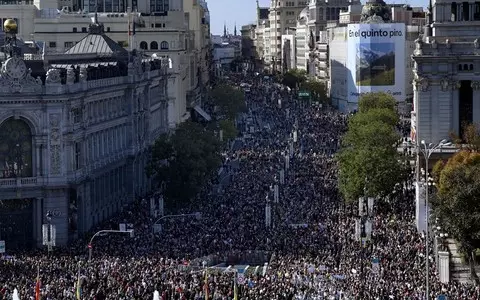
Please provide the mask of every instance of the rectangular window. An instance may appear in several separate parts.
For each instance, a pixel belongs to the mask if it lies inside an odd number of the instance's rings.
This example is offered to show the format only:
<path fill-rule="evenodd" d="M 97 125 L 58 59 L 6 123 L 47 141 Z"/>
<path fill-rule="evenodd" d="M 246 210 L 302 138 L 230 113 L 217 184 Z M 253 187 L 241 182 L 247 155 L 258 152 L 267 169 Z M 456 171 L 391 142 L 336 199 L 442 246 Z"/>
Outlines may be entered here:
<path fill-rule="evenodd" d="M 76 142 L 75 145 L 75 170 L 79 170 L 81 167 L 81 144 L 80 142 Z"/>
<path fill-rule="evenodd" d="M 49 42 L 49 48 L 56 48 L 56 42 Z"/>
<path fill-rule="evenodd" d="M 73 42 L 72 42 L 64 42 L 64 48 L 67 50 L 75 45 L 74 44 Z"/>

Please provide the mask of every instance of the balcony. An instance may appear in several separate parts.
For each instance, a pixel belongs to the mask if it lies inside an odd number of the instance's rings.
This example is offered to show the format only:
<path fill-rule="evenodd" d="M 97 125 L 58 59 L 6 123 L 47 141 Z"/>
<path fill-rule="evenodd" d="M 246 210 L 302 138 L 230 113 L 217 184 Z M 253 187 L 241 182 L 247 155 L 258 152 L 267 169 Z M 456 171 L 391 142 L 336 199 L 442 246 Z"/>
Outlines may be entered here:
<path fill-rule="evenodd" d="M 14 188 L 33 187 L 37 186 L 41 184 L 41 180 L 37 180 L 37 177 L 27 177 L 25 178 L 8 178 L 0 179 L 0 189 Z"/>

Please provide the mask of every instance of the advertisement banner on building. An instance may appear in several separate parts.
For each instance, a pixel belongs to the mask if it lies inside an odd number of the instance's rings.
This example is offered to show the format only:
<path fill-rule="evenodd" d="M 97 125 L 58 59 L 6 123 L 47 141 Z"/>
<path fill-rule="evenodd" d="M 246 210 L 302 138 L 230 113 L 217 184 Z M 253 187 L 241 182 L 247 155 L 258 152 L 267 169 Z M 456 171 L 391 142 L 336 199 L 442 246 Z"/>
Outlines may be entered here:
<path fill-rule="evenodd" d="M 347 67 L 349 71 L 348 82 L 348 102 L 357 103 L 361 95 L 366 93 L 383 91 L 392 95 L 399 101 L 404 101 L 406 96 L 405 93 L 405 39 L 406 33 L 405 24 L 401 23 L 380 23 L 378 24 L 349 24 L 347 30 L 347 45 L 348 49 L 347 62 Z"/>

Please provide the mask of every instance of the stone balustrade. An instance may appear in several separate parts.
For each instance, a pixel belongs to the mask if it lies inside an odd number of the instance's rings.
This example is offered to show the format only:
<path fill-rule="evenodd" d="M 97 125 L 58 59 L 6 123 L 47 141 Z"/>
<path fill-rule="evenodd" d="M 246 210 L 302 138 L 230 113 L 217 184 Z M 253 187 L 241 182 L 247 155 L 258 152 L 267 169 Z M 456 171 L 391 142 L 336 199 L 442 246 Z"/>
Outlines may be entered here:
<path fill-rule="evenodd" d="M 0 189 L 7 188 L 31 187 L 34 187 L 38 185 L 42 184 L 42 180 L 38 180 L 38 178 L 36 177 L 27 177 L 25 178 L 8 178 L 0 179 Z"/>
<path fill-rule="evenodd" d="M 89 72 L 85 66 L 80 67 L 79 71 L 67 67 L 65 79 L 62 75 L 62 68 L 50 67 L 46 73 L 45 80 L 42 80 L 40 76 L 34 77 L 31 69 L 21 78 L 17 80 L 13 80 L 6 76 L 0 76 L 0 95 L 24 94 L 37 95 L 57 95 L 77 93 L 83 91 L 121 85 L 138 83 L 162 76 L 168 76 L 168 72 L 169 68 L 167 60 L 162 58 L 159 64 L 151 63 L 158 59 L 142 61 L 140 57 L 128 64 L 128 71 L 126 76 L 118 76 L 89 80 Z"/>
<path fill-rule="evenodd" d="M 465 38 L 457 37 L 429 37 L 424 41 L 417 39 L 415 42 L 415 49 L 413 55 L 416 56 L 448 56 L 471 55 L 480 55 L 480 39 Z"/>

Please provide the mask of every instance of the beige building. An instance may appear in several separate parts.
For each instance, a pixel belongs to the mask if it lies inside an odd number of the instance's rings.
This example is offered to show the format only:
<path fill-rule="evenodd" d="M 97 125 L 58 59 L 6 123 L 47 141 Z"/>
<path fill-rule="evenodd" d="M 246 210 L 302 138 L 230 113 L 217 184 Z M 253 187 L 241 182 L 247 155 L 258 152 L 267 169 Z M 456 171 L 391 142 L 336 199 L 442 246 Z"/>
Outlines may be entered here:
<path fill-rule="evenodd" d="M 301 11 L 307 6 L 309 1 L 303 0 L 272 0 L 269 9 L 269 30 L 264 30 L 264 46 L 266 50 L 264 52 L 264 60 L 265 64 L 269 65 L 273 71 L 277 71 L 281 70 L 282 64 L 282 35 L 287 33 L 290 28 L 296 28 L 297 18 Z"/>
<path fill-rule="evenodd" d="M 169 58 L 172 66 L 169 79 L 170 117 L 169 124 L 171 128 L 190 117 L 190 109 L 200 105 L 202 92 L 209 79 L 209 40 L 210 36 L 208 8 L 204 0 L 184 0 L 180 2 L 170 0 L 162 3 L 162 8 L 169 10 L 161 13 L 151 11 L 155 7 L 141 4 L 134 13 L 129 7 L 122 12 L 102 12 L 97 14 L 99 22 L 104 24 L 105 32 L 113 41 L 130 50 L 137 49 L 149 55 Z M 72 12 L 72 8 L 57 9 L 68 5 L 59 0 L 37 0 L 33 2 L 24 2 L 14 5 L 0 4 L 0 18 L 15 18 L 19 25 L 19 37 L 24 40 L 43 41 L 46 53 L 53 54 L 67 51 L 88 34 L 88 28 L 95 13 L 82 12 Z"/>

